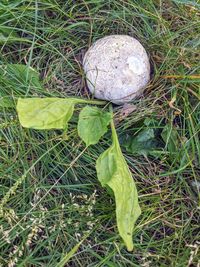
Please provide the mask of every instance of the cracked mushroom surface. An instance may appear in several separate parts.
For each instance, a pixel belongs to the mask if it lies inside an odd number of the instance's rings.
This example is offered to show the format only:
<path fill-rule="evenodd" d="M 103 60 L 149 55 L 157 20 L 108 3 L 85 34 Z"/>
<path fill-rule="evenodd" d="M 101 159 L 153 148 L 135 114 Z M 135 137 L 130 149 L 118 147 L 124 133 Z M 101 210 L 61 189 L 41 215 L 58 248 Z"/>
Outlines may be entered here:
<path fill-rule="evenodd" d="M 110 101 L 116 104 L 122 104 L 130 101 L 140 96 L 143 92 L 150 79 L 150 65 L 148 56 L 144 48 L 139 41 L 132 37 L 125 35 L 110 35 L 96 41 L 89 49 L 85 55 L 83 61 L 83 66 L 86 76 L 87 85 L 90 91 L 96 98 Z"/>

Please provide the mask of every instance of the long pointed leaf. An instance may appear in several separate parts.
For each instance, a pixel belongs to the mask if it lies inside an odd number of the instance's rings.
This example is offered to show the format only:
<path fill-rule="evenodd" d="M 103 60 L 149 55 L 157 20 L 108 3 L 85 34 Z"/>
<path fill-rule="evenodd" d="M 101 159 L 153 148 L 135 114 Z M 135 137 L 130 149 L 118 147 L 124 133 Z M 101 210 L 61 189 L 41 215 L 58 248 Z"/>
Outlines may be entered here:
<path fill-rule="evenodd" d="M 124 241 L 128 250 L 131 251 L 133 250 L 133 246 L 132 235 L 134 228 L 135 223 L 137 219 L 141 214 L 141 210 L 138 203 L 138 195 L 136 187 L 130 171 L 121 151 L 117 135 L 113 123 L 112 126 L 112 132 L 113 144 L 106 151 L 102 153 L 98 159 L 96 164 L 97 174 L 99 180 L 103 187 L 107 185 L 113 190 L 115 198 L 116 208 L 116 214 L 118 230 L 120 235 Z"/>

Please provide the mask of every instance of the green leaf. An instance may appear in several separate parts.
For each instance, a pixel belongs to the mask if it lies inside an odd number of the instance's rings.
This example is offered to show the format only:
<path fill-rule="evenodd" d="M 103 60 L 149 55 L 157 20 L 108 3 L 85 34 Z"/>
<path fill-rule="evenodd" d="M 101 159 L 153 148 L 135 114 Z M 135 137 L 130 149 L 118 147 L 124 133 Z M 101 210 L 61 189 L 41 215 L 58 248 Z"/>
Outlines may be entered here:
<path fill-rule="evenodd" d="M 83 103 L 98 104 L 102 105 L 105 102 L 101 101 L 94 101 L 76 98 L 24 98 L 26 99 L 19 98 L 17 104 L 17 109 L 19 120 L 22 126 L 27 128 L 40 129 L 67 129 L 67 123 L 71 118 L 73 114 L 74 109 L 74 105 L 78 103 L 83 104 Z"/>
<path fill-rule="evenodd" d="M 37 129 L 67 129 L 67 122 L 69 121 L 73 114 L 75 101 L 73 99 L 51 98 L 29 98 L 23 99 L 19 98 L 17 104 L 17 110 L 20 122 L 23 127 Z"/>
<path fill-rule="evenodd" d="M 80 113 L 79 117 L 78 126 L 78 133 L 81 138 L 86 144 L 86 146 L 87 146 L 98 143 L 99 139 L 107 132 L 107 127 L 110 122 L 111 118 L 111 114 L 108 112 L 103 111 L 96 107 L 85 106 Z"/>
<path fill-rule="evenodd" d="M 163 143 L 160 137 L 161 128 L 160 123 L 160 122 L 153 118 L 149 117 L 150 118 L 146 117 L 142 124 L 143 125 L 139 125 L 139 128 L 143 127 L 144 128 L 139 131 L 139 133 L 127 133 L 121 136 L 120 138 L 120 142 L 123 147 L 130 153 L 134 154 L 135 155 L 141 155 L 145 156 L 150 155 L 156 157 L 157 157 L 162 153 L 162 149 Z"/>
<path fill-rule="evenodd" d="M 139 133 L 136 137 L 132 138 L 134 137 L 129 136 L 125 142 L 123 144 L 127 151 L 134 154 L 142 155 L 146 155 L 150 154 L 159 147 L 159 143 L 155 135 L 154 129 L 150 128 L 151 129 L 145 129 L 140 132 Z"/>
<path fill-rule="evenodd" d="M 109 181 L 114 174 L 115 174 L 117 170 L 117 166 L 116 155 L 115 156 L 116 150 L 114 144 L 109 148 L 103 153 L 102 153 L 100 157 L 98 158 L 96 168 L 97 166 L 97 173 L 98 179 L 101 183 L 102 186 L 106 186 Z"/>
<path fill-rule="evenodd" d="M 121 151 L 118 139 L 115 128 L 112 122 L 112 134 L 113 144 L 106 151 L 101 154 L 97 161 L 96 165 L 97 175 L 99 180 L 103 186 L 109 186 L 113 190 L 115 198 L 116 208 L 116 214 L 118 230 L 120 235 L 124 241 L 128 250 L 131 251 L 133 250 L 133 246 L 132 235 L 134 228 L 135 223 L 137 219 L 141 214 L 141 210 L 138 203 L 138 196 L 137 189 L 130 171 Z"/>

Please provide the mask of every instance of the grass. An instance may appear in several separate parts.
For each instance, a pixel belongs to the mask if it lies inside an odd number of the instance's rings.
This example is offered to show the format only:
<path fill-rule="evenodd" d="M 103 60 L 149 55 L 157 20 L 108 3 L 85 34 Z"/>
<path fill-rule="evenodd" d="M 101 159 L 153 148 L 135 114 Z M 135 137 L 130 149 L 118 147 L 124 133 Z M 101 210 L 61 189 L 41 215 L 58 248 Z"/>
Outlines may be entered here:
<path fill-rule="evenodd" d="M 133 102 L 137 109 L 127 117 L 120 119 L 121 106 L 114 109 L 119 137 L 136 132 L 145 127 L 143 121 L 146 117 L 157 120 L 162 129 L 166 124 L 177 130 L 175 150 L 171 151 L 168 145 L 173 136 L 173 131 L 168 131 L 168 140 L 159 157 L 136 155 L 123 151 L 137 185 L 142 212 L 134 233 L 135 250 L 131 253 L 127 252 L 116 230 L 115 211 L 114 201 L 107 191 L 101 188 L 96 176 L 95 159 L 110 145 L 110 132 L 103 138 L 100 144 L 87 149 L 77 136 L 76 125 L 79 109 L 78 107 L 70 125 L 68 140 L 64 140 L 60 131 L 39 131 L 24 129 L 20 126 L 15 109 L 0 106 L 0 197 L 4 196 L 16 181 L 23 180 L 22 184 L 8 198 L 4 206 L 4 215 L 0 220 L 0 266 L 56 266 L 68 259 L 64 266 L 107 266 L 111 267 L 126 266 L 163 266 L 189 267 L 200 266 L 198 258 L 199 238 L 199 205 L 200 149 L 199 134 L 200 126 L 199 48 L 200 26 L 199 1 L 137 1 L 133 0 L 121 1 L 86 0 L 82 1 L 62 1 L 50 0 L 46 1 L 4 0 L 0 2 L 0 64 L 14 63 L 26 64 L 36 69 L 45 84 L 44 88 L 34 88 L 0 77 L 0 97 L 16 98 L 20 96 L 78 96 L 89 98 L 86 87 L 81 62 L 84 54 L 92 42 L 108 34 L 128 34 L 139 39 L 149 53 L 152 66 L 152 79 L 142 98 Z"/>

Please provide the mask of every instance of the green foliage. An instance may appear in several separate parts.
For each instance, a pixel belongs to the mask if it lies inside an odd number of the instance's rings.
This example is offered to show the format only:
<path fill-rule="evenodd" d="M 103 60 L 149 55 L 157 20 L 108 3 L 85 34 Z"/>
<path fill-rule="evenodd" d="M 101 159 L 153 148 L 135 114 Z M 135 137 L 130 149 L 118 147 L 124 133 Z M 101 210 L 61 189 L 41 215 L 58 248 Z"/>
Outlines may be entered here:
<path fill-rule="evenodd" d="M 7 88 L 12 90 L 13 89 L 17 88 L 18 91 L 22 91 L 26 93 L 32 88 L 38 89 L 42 89 L 42 84 L 40 80 L 39 81 L 39 76 L 38 72 L 34 69 L 25 65 L 21 64 L 8 64 L 6 65 L 0 65 L 0 77 L 1 75 L 0 85 Z"/>
<path fill-rule="evenodd" d="M 63 129 L 67 128 L 67 123 L 71 118 L 73 114 L 74 108 L 74 100 L 58 98 L 28 98 L 26 99 L 19 99 L 17 105 L 17 110 L 20 122 L 23 127 L 37 129 Z"/>
<path fill-rule="evenodd" d="M 178 133 L 177 129 L 172 126 L 173 125 L 167 124 L 166 124 L 161 134 L 162 138 L 166 145 L 166 147 L 169 153 L 173 156 L 174 153 L 176 153 L 177 149 L 179 146 Z"/>
<path fill-rule="evenodd" d="M 157 148 L 158 144 L 155 134 L 153 129 L 145 129 L 140 132 L 139 133 L 136 137 L 132 138 L 129 137 L 126 144 L 125 145 L 127 151 L 134 154 L 142 155 L 146 155 L 150 154 Z"/>
<path fill-rule="evenodd" d="M 19 119 L 22 126 L 27 128 L 40 129 L 67 129 L 67 123 L 71 118 L 73 114 L 74 109 L 74 105 L 80 103 L 85 103 L 89 102 L 86 100 L 75 98 L 65 98 L 67 99 L 61 98 L 24 98 L 26 99 L 19 98 L 17 104 L 17 110 Z"/>
<path fill-rule="evenodd" d="M 30 42 L 29 40 L 25 38 L 21 38 L 17 36 L 18 35 L 14 33 L 13 30 L 5 27 L 0 26 L 0 45 L 7 43 L 11 43 L 22 42 Z"/>
<path fill-rule="evenodd" d="M 132 236 L 134 228 L 134 225 L 141 212 L 138 202 L 138 196 L 136 186 L 130 171 L 121 151 L 116 131 L 112 123 L 112 136 L 113 142 L 110 148 L 103 152 L 98 159 L 96 164 L 97 174 L 99 180 L 103 186 L 107 185 L 113 190 L 115 198 L 116 208 L 116 214 L 118 230 L 120 235 L 124 241 L 128 250 L 131 251 L 133 250 L 133 245 Z"/>
<path fill-rule="evenodd" d="M 74 255 L 77 251 L 85 239 L 87 237 L 85 237 L 77 244 L 67 253 L 66 252 L 66 256 L 65 254 L 60 261 L 56 266 L 57 267 L 62 267 L 66 266 L 66 265 L 69 261 Z"/>
<path fill-rule="evenodd" d="M 98 179 L 100 182 L 102 186 L 106 186 L 117 170 L 117 164 L 115 152 L 116 153 L 114 142 L 107 150 L 103 152 L 99 158 L 98 158 L 96 166 Z"/>
<path fill-rule="evenodd" d="M 138 134 L 134 135 L 135 134 L 130 134 L 124 138 L 123 137 L 122 144 L 126 149 L 129 153 L 131 153 L 135 155 L 146 155 L 144 156 L 151 155 L 157 155 L 161 146 L 161 145 L 158 134 L 159 126 L 157 121 L 153 119 L 147 118 L 144 121 L 144 129 L 141 130 Z"/>
<path fill-rule="evenodd" d="M 1 97 L 0 100 L 0 108 L 14 108 L 15 107 L 15 103 L 14 103 L 13 99 L 12 99 L 8 97 Z"/>
<path fill-rule="evenodd" d="M 118 231 L 114 231 L 113 207 L 110 203 L 110 195 L 100 188 L 95 175 L 94 160 L 110 146 L 109 134 L 105 135 L 101 143 L 86 149 L 84 144 L 79 142 L 75 124 L 72 123 L 67 141 L 56 135 L 56 131 L 27 131 L 20 127 L 14 109 L 2 108 L 0 116 L 0 198 L 2 199 L 26 170 L 28 175 L 18 187 L 14 194 L 10 194 L 4 208 L 5 216 L 0 219 L 0 266 L 43 266 L 54 267 L 79 242 L 86 231 L 93 231 L 66 265 L 71 266 L 104 266 L 108 267 L 125 266 L 187 266 L 189 262 L 194 266 L 198 266 L 199 258 L 197 251 L 199 235 L 199 183 L 200 171 L 199 167 L 200 153 L 199 124 L 200 112 L 199 98 L 200 79 L 191 79 L 187 75 L 199 73 L 199 12 L 195 1 L 117 1 L 58 1 L 50 0 L 46 1 L 4 0 L 0 2 L 0 20 L 1 28 L 12 29 L 5 36 L 12 33 L 14 37 L 26 38 L 28 42 L 13 42 L 7 41 L 1 43 L 1 64 L 20 63 L 27 62 L 38 71 L 45 80 L 45 87 L 40 89 L 23 85 L 12 80 L 0 78 L 0 98 L 31 97 L 87 97 L 83 82 L 83 73 L 80 65 L 83 54 L 94 41 L 109 34 L 129 34 L 140 40 L 148 52 L 153 68 L 152 79 L 142 99 L 134 101 L 137 110 L 116 124 L 121 146 L 121 137 L 129 134 L 133 138 L 141 131 L 152 126 L 146 127 L 140 124 L 143 118 L 155 116 L 165 122 L 169 122 L 172 128 L 177 129 L 179 146 L 173 156 L 173 161 L 169 159 L 169 150 L 165 147 L 157 160 L 128 153 L 122 150 L 140 191 L 140 204 L 143 212 L 140 218 L 140 226 L 134 233 L 135 252 L 128 253 L 118 241 Z M 182 111 L 180 115 L 176 115 L 174 109 L 167 104 L 174 95 L 174 91 L 178 92 L 174 106 Z M 165 79 L 162 75 L 182 75 L 182 78 Z M 116 121 L 121 107 L 116 107 L 115 115 Z M 163 124 L 159 131 L 159 141 L 163 142 L 160 136 Z M 88 207 L 86 197 L 91 200 Z M 95 189 L 97 194 L 91 199 Z"/>
<path fill-rule="evenodd" d="M 98 158 L 96 166 L 98 178 L 102 185 L 103 186 L 108 185 L 114 193 L 116 204 L 116 213 L 118 230 L 129 251 L 133 249 L 132 235 L 135 223 L 141 212 L 138 202 L 137 190 L 126 162 L 121 151 L 118 138 L 112 121 L 112 135 L 113 145 Z M 23 99 L 19 98 L 17 105 L 17 110 L 20 122 L 23 127 L 37 129 L 66 129 L 67 123 L 73 115 L 74 108 L 74 104 L 82 101 L 74 98 L 65 99 L 57 98 L 31 98 Z M 85 106 L 79 114 L 78 131 L 79 135 L 87 145 L 96 144 L 102 136 L 106 133 L 108 124 L 110 123 L 112 117 L 111 113 L 103 111 L 96 107 Z"/>
<path fill-rule="evenodd" d="M 190 142 L 186 142 L 187 138 L 185 136 L 181 138 L 183 139 L 181 141 L 178 130 L 172 123 L 167 123 L 163 129 L 161 133 L 161 136 L 165 146 L 164 149 L 166 151 L 168 160 L 169 162 L 173 162 L 175 165 L 177 160 L 180 161 L 181 161 L 181 165 L 183 165 L 187 163 L 187 162 L 192 159 L 188 159 L 193 157 L 192 156 L 188 157 L 185 152 L 186 152 L 190 154 Z"/>
<path fill-rule="evenodd" d="M 80 113 L 79 117 L 78 126 L 78 133 L 81 138 L 86 144 L 86 146 L 87 146 L 98 143 L 98 142 L 103 135 L 108 131 L 107 127 L 110 122 L 111 118 L 111 114 L 107 112 L 103 111 L 96 107 L 85 106 Z"/>

